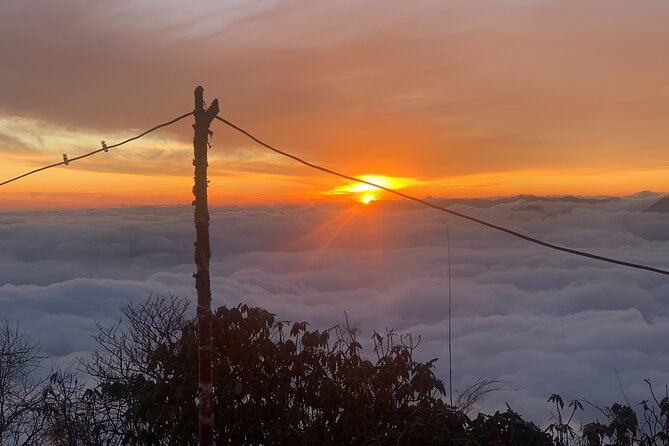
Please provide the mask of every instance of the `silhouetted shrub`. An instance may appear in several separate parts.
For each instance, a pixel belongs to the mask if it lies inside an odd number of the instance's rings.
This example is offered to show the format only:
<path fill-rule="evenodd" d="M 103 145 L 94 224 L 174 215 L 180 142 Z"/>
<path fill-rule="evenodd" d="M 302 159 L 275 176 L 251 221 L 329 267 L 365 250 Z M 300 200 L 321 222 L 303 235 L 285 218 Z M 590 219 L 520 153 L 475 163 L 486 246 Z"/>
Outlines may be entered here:
<path fill-rule="evenodd" d="M 652 400 L 642 402 L 642 421 L 628 404 L 600 408 L 609 422 L 584 424 L 578 435 L 572 422 L 575 412 L 584 408 L 579 400 L 570 401 L 569 416 L 563 416 L 565 405 L 560 395 L 554 394 L 548 400 L 557 408 L 552 421 L 545 431 L 510 409 L 490 415 L 480 414 L 471 420 L 465 411 L 497 381 L 478 381 L 462 399 L 467 407 L 451 407 L 446 404 L 444 384 L 434 374 L 436 359 L 426 362 L 414 361 L 414 353 L 421 340 L 389 330 L 372 335 L 373 353 L 364 356 L 357 329 L 348 323 L 323 330 L 311 330 L 306 322 L 287 322 L 262 309 L 241 305 L 216 309 L 213 319 L 214 404 L 216 444 L 325 445 L 566 446 L 570 445 L 667 446 L 669 442 L 669 398 L 657 399 L 648 381 Z M 116 445 L 197 445 L 197 350 L 195 322 L 186 317 L 187 301 L 174 296 L 152 297 L 141 304 L 122 307 L 126 321 L 110 327 L 100 327 L 96 339 L 101 349 L 81 365 L 95 382 L 89 389 L 70 372 L 58 371 L 39 387 L 29 386 L 30 403 L 19 429 L 32 435 L 30 444 L 79 446 Z M 37 357 L 34 345 L 22 343 L 29 347 L 29 358 Z M 12 373 L 9 366 L 3 365 L 5 376 Z M 23 444 L 10 439 L 3 444 Z M 27 383 L 37 383 L 29 375 Z M 10 414 L 13 407 L 2 408 Z M 29 373 L 35 366 L 29 362 Z"/>

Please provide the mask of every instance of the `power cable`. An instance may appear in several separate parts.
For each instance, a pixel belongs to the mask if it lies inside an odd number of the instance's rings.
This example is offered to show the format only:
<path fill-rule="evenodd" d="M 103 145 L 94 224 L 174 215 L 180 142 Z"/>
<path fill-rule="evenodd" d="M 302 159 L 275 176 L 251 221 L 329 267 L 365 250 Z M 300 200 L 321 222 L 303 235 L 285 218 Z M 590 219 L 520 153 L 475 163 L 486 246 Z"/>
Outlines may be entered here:
<path fill-rule="evenodd" d="M 445 224 L 445 230 L 447 243 L 448 261 L 448 349 L 449 371 L 449 388 L 450 404 L 452 408 L 453 406 L 452 374 L 452 348 L 451 335 L 452 331 L 451 302 L 452 293 L 451 263 L 451 242 L 448 224 Z"/>
<path fill-rule="evenodd" d="M 645 265 L 615 259 L 561 246 L 541 240 L 469 215 L 458 212 L 413 196 L 408 195 L 393 189 L 379 185 L 369 181 L 344 174 L 306 161 L 296 156 L 276 148 L 271 145 L 266 143 L 254 136 L 252 134 L 220 116 L 214 117 L 262 146 L 281 155 L 292 159 L 304 165 L 317 170 L 352 181 L 369 185 L 404 198 L 410 200 L 417 202 L 425 206 L 460 217 L 497 230 L 527 241 L 536 244 L 555 250 L 600 261 L 643 270 L 665 275 L 669 275 L 669 271 Z"/>
<path fill-rule="evenodd" d="M 55 167 L 62 165 L 67 165 L 72 162 L 77 161 L 104 151 L 105 153 L 110 149 L 115 148 L 140 138 L 150 133 L 163 127 L 165 127 L 175 123 L 193 114 L 193 112 L 189 112 L 167 122 L 160 124 L 145 131 L 136 136 L 127 139 L 121 142 L 111 145 L 106 145 L 103 140 L 103 147 L 85 154 L 72 158 L 68 158 L 65 154 L 63 155 L 64 161 L 45 166 L 23 174 L 0 183 L 0 187 L 33 174 Z"/>

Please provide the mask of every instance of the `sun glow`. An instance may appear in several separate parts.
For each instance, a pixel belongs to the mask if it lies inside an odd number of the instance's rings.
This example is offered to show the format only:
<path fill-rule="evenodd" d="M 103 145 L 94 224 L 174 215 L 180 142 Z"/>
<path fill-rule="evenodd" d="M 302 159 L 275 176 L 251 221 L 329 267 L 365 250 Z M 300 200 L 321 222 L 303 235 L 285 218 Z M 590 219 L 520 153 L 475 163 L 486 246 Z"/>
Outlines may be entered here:
<path fill-rule="evenodd" d="M 401 178 L 378 175 L 362 175 L 357 178 L 359 178 L 370 183 L 391 189 L 398 189 L 405 188 L 409 186 L 416 185 L 420 183 L 418 180 L 411 178 Z M 355 194 L 373 191 L 378 192 L 380 189 L 369 184 L 354 182 L 337 187 L 322 193 L 335 195 L 342 194 Z M 376 196 L 372 194 L 364 194 L 360 201 L 368 203 L 371 201 L 376 199 Z M 366 197 L 368 196 L 372 197 L 369 199 Z"/>
<path fill-rule="evenodd" d="M 367 194 L 363 196 L 360 201 L 366 205 L 370 204 L 371 202 L 375 201 L 375 197 L 374 196 L 370 194 Z"/>

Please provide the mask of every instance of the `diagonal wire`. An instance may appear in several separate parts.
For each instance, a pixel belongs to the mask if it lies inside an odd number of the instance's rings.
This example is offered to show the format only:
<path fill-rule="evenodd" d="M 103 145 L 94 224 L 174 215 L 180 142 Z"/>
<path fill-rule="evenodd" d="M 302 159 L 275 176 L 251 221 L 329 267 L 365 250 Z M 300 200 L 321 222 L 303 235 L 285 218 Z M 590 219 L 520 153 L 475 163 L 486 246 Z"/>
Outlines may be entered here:
<path fill-rule="evenodd" d="M 140 138 L 154 131 L 175 123 L 193 114 L 193 112 L 189 112 L 167 122 L 155 126 L 143 132 L 136 136 L 127 139 L 121 142 L 112 145 L 104 146 L 104 147 L 73 158 L 39 168 L 0 183 L 0 187 L 28 176 L 48 169 L 62 165 L 66 165 L 72 162 L 77 161 L 107 150 L 118 147 Z"/>
<path fill-rule="evenodd" d="M 451 311 L 452 289 L 451 264 L 451 242 L 449 226 L 445 222 L 445 231 L 447 243 L 448 261 L 448 351 L 449 373 L 449 388 L 450 406 L 453 407 L 452 371 L 452 315 Z"/>
<path fill-rule="evenodd" d="M 644 270 L 665 275 L 669 275 L 669 271 L 653 267 L 594 254 L 584 251 L 565 247 L 544 241 L 472 216 L 455 211 L 419 198 L 358 178 L 344 174 L 306 161 L 296 156 L 276 148 L 266 143 L 254 136 L 252 134 L 220 116 L 214 117 L 262 146 L 281 155 L 292 159 L 311 168 L 355 182 L 366 184 L 434 209 L 486 226 L 511 235 L 529 242 L 555 250 L 600 261 L 632 268 Z"/>

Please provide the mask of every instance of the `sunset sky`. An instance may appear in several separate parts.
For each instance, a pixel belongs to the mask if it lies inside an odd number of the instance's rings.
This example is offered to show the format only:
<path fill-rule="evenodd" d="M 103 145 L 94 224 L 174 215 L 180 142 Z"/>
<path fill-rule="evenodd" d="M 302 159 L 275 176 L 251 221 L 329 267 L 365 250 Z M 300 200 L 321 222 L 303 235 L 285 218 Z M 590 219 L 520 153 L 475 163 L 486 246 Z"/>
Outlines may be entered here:
<path fill-rule="evenodd" d="M 374 175 L 397 179 L 392 183 L 420 196 L 459 197 L 534 194 L 626 195 L 642 190 L 669 191 L 669 3 L 664 0 L 633 2 L 627 0 L 387 1 L 227 1 L 223 2 L 141 1 L 96 2 L 80 0 L 1 2 L 0 6 L 0 181 L 39 167 L 98 148 L 102 139 L 112 144 L 193 109 L 193 87 L 203 84 L 206 99 L 219 98 L 222 115 L 280 148 L 351 175 Z M 121 148 L 5 186 L 0 195 L 0 208 L 88 207 L 154 204 L 188 204 L 192 198 L 192 120 L 188 119 Z M 346 192 L 350 183 L 314 172 L 254 145 L 215 121 L 210 158 L 211 200 L 213 204 L 359 200 L 360 192 Z"/>
<path fill-rule="evenodd" d="M 193 110 L 193 89 L 202 84 L 206 101 L 220 100 L 220 115 L 275 146 L 311 162 L 437 203 L 453 210 L 561 246 L 669 270 L 669 213 L 653 212 L 669 190 L 669 0 L 617 0 L 261 0 L 189 1 L 0 0 L 0 181 L 100 148 L 100 140 L 113 144 Z M 500 378 L 511 386 L 486 398 L 483 409 L 506 410 L 506 403 L 540 424 L 550 418 L 545 399 L 554 392 L 604 405 L 620 399 L 621 387 L 634 403 L 649 398 L 645 377 L 662 389 L 669 380 L 669 283 L 664 276 L 554 251 L 410 202 L 390 201 L 387 194 L 308 168 L 261 147 L 215 120 L 209 153 L 212 307 L 245 303 L 266 308 L 282 319 L 310 322 L 314 328 L 332 327 L 351 317 L 367 342 L 373 332 L 388 327 L 422 336 L 421 361 L 439 357 L 437 376 L 446 380 L 451 331 L 454 388 L 462 390 L 481 377 Z M 60 166 L 0 187 L 0 315 L 42 342 L 45 358 L 65 367 L 96 350 L 92 334 L 119 321 L 121 305 L 145 300 L 149 295 L 174 293 L 194 303 L 192 116 L 136 141 L 66 166 Z"/>

